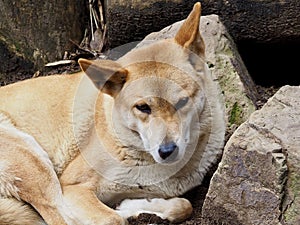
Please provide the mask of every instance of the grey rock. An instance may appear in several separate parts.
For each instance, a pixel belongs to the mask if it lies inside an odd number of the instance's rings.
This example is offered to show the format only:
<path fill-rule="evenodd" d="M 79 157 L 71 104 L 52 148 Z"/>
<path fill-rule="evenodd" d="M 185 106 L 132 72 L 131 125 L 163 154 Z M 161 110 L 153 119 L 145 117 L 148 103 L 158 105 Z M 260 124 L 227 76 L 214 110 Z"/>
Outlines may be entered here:
<path fill-rule="evenodd" d="M 286 224 L 290 225 L 300 224 L 300 140 L 300 87 L 284 86 L 259 110 L 254 112 L 247 121 L 238 128 L 227 143 L 224 150 L 223 157 L 216 172 L 213 176 L 202 210 L 202 215 L 204 219 L 204 224 L 220 224 L 267 225 Z"/>

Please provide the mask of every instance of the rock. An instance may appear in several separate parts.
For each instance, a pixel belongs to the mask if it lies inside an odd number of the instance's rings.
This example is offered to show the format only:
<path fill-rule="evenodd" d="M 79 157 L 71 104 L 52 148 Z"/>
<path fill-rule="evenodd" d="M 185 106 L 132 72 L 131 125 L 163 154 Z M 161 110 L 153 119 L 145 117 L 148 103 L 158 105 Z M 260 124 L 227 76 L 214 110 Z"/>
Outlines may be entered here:
<path fill-rule="evenodd" d="M 238 128 L 226 144 L 222 159 L 211 181 L 210 187 L 203 206 L 202 213 L 204 224 L 219 224 L 266 225 L 286 224 L 291 225 L 300 224 L 300 106 L 300 86 L 284 86 L 259 110 L 254 112 L 247 121 Z"/>
<path fill-rule="evenodd" d="M 215 14 L 219 15 L 231 34 L 235 41 L 252 40 L 263 42 L 275 42 L 291 40 L 299 40 L 300 34 L 300 15 L 299 11 L 300 7 L 300 1 L 290 0 L 278 1 L 246 0 L 242 1 L 230 0 L 223 1 L 201 0 L 203 15 Z M 196 1 L 184 0 L 150 0 L 146 1 L 140 0 L 129 1 L 121 0 L 106 1 L 105 13 L 108 25 L 107 30 L 109 42 L 111 47 L 115 47 L 133 41 L 142 40 L 145 35 L 151 32 L 159 30 L 168 25 L 175 22 L 186 18 Z"/>
<path fill-rule="evenodd" d="M 213 76 L 217 78 L 225 97 L 225 106 L 228 119 L 228 131 L 230 132 L 232 127 L 236 127 L 246 120 L 255 109 L 255 106 L 253 102 L 256 102 L 258 94 L 257 95 L 256 87 L 249 74 L 243 62 L 233 41 L 217 15 L 211 15 L 207 16 L 201 16 L 200 30 L 206 46 L 206 59 Z M 170 26 L 169 26 L 158 32 L 152 33 L 145 37 L 143 41 L 137 46 L 142 46 L 146 44 L 150 41 L 152 41 L 174 37 L 183 21 L 179 21 Z"/>

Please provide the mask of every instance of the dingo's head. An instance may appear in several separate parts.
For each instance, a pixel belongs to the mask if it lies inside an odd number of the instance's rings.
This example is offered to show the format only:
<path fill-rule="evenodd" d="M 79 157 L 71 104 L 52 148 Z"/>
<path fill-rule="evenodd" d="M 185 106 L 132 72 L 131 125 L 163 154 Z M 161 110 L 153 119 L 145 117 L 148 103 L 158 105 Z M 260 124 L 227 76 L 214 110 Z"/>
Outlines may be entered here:
<path fill-rule="evenodd" d="M 96 87 L 104 93 L 113 97 L 114 102 L 113 117 L 112 121 L 121 140 L 127 142 L 127 145 L 134 146 L 139 149 L 143 148 L 146 152 L 150 153 L 155 161 L 161 163 L 172 163 L 182 158 L 191 142 L 197 142 L 195 131 L 199 129 L 198 118 L 205 104 L 205 98 L 201 80 L 204 72 L 204 61 L 200 59 L 204 56 L 204 44 L 199 32 L 199 24 L 201 8 L 200 3 L 196 3 L 193 10 L 176 35 L 174 39 L 163 40 L 146 46 L 135 49 L 116 61 L 105 60 L 91 61 L 83 59 L 78 60 L 82 69 L 94 83 Z"/>

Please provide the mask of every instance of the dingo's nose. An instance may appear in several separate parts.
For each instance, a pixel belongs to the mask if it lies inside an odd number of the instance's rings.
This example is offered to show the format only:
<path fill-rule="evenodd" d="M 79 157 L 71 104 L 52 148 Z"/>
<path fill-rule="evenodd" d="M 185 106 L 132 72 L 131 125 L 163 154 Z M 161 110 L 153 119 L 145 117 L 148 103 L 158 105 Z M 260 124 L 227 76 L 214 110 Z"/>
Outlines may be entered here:
<path fill-rule="evenodd" d="M 159 150 L 158 149 L 159 154 L 162 159 L 166 159 L 168 157 L 177 149 L 177 145 L 173 142 L 171 142 L 169 143 L 160 145 Z"/>

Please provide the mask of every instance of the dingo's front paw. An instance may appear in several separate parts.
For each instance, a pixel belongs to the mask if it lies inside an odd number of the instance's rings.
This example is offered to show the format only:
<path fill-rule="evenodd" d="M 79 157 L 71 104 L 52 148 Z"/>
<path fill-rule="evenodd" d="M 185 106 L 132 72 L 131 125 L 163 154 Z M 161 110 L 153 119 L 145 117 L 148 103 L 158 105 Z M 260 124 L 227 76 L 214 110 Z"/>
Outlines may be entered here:
<path fill-rule="evenodd" d="M 179 222 L 184 220 L 188 218 L 191 214 L 193 209 L 191 203 L 187 200 L 183 198 L 172 198 L 167 200 L 160 198 L 149 199 L 126 199 L 117 207 L 116 212 L 124 218 L 135 217 L 142 213 L 154 214 L 159 217 L 163 219 L 167 219 L 172 222 Z"/>

